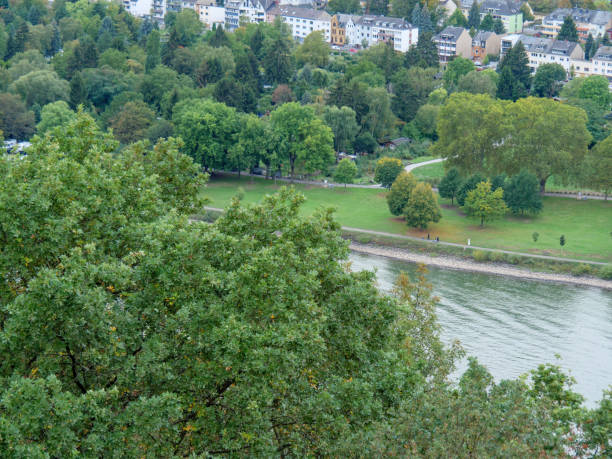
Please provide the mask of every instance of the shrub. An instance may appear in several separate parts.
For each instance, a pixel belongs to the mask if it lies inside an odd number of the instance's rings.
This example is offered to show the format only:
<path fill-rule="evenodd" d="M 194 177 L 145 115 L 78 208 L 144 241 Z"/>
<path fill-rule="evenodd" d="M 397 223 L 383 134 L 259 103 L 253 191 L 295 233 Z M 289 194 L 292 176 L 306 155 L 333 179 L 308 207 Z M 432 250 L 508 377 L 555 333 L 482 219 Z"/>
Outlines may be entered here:
<path fill-rule="evenodd" d="M 592 270 L 591 266 L 583 263 L 581 263 L 573 267 L 571 271 L 572 275 L 579 276 L 592 274 Z"/>
<path fill-rule="evenodd" d="M 508 260 L 511 264 L 517 265 L 519 264 L 521 260 L 519 256 L 512 255 L 514 256 L 510 256 Z"/>
<path fill-rule="evenodd" d="M 476 262 L 485 262 L 490 260 L 490 252 L 478 250 L 474 250 L 476 251 L 473 251 L 472 256 Z"/>
<path fill-rule="evenodd" d="M 612 265 L 607 265 L 600 268 L 598 273 L 600 278 L 608 280 L 612 280 Z"/>
<path fill-rule="evenodd" d="M 494 262 L 504 262 L 506 261 L 506 257 L 504 253 L 500 252 L 491 252 L 490 255 L 490 260 Z"/>

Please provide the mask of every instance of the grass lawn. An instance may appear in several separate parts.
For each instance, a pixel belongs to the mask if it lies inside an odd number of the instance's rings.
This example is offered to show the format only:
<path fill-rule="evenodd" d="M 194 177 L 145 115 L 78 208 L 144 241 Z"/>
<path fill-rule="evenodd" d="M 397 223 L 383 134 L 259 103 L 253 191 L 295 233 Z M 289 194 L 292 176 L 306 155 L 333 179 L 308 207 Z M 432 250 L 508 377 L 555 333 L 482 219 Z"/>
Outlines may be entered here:
<path fill-rule="evenodd" d="M 607 202 L 594 200 L 580 201 L 564 198 L 544 197 L 544 211 L 538 217 L 510 217 L 486 224 L 484 228 L 480 228 L 477 222 L 464 216 L 446 200 L 441 200 L 443 219 L 424 231 L 408 228 L 402 220 L 391 215 L 388 210 L 385 198 L 385 191 L 374 189 L 341 188 L 329 189 L 311 186 L 294 185 L 307 198 L 303 208 L 307 214 L 321 206 L 335 207 L 338 221 L 345 226 L 422 237 L 428 234 L 450 242 L 465 243 L 470 237 L 472 245 L 525 252 L 612 262 L 612 201 Z M 242 178 L 239 182 L 236 177 L 211 178 L 204 192 L 213 207 L 225 207 L 236 193 L 239 186 L 244 189 L 244 203 L 258 202 L 265 194 L 274 193 L 282 184 L 275 185 L 273 180 Z M 559 237 L 563 234 L 567 240 L 563 251 L 559 244 Z M 533 241 L 532 235 L 535 231 L 539 233 L 538 243 Z"/>
<path fill-rule="evenodd" d="M 444 176 L 445 172 L 444 167 L 444 162 L 437 163 L 431 164 L 415 168 L 411 172 L 416 178 L 420 180 L 437 178 L 440 179 Z"/>
<path fill-rule="evenodd" d="M 446 172 L 444 168 L 444 163 L 442 162 L 418 167 L 412 170 L 413 175 L 418 179 L 421 180 L 442 179 Z M 546 191 L 551 192 L 574 192 L 581 191 L 585 192 L 594 191 L 587 188 L 571 184 L 563 184 L 559 181 L 556 181 L 554 175 L 547 180 Z"/>

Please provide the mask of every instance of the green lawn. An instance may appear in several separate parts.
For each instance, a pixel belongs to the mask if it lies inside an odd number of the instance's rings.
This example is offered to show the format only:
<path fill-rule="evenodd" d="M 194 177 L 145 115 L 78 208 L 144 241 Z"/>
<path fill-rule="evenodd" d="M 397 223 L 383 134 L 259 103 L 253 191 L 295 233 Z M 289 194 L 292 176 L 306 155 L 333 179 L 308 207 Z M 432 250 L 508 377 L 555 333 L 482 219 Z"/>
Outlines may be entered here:
<path fill-rule="evenodd" d="M 444 163 L 442 162 L 416 168 L 412 170 L 413 175 L 418 179 L 422 180 L 441 179 L 445 174 Z M 556 181 L 554 175 L 548 179 L 546 186 L 546 191 L 553 192 L 574 192 L 581 191 L 585 192 L 594 191 L 587 188 L 571 184 L 564 184 L 557 180 Z"/>
<path fill-rule="evenodd" d="M 310 213 L 320 206 L 335 207 L 338 220 L 342 225 L 406 235 L 439 237 L 444 241 L 464 243 L 470 238 L 472 245 L 486 247 L 612 262 L 612 201 L 607 202 L 594 200 L 580 201 L 564 198 L 544 197 L 544 210 L 538 217 L 510 217 L 487 224 L 484 228 L 480 228 L 476 221 L 466 218 L 454 207 L 450 207 L 447 200 L 441 200 L 443 220 L 423 231 L 408 228 L 401 219 L 391 216 L 386 205 L 385 191 L 376 189 L 336 188 L 332 190 L 315 186 L 296 185 L 294 186 L 307 197 L 303 212 Z M 244 190 L 244 203 L 258 202 L 265 194 L 272 193 L 282 184 L 275 185 L 273 180 L 241 178 L 211 178 L 204 192 L 213 207 L 225 207 L 236 193 L 239 186 Z M 564 234 L 567 242 L 562 251 L 559 244 L 559 237 Z M 532 232 L 539 232 L 538 243 L 532 241 Z"/>
<path fill-rule="evenodd" d="M 413 169 L 412 173 L 416 178 L 421 180 L 426 179 L 431 179 L 436 178 L 440 179 L 444 176 L 445 172 L 444 167 L 444 162 L 437 163 L 426 165 Z"/>

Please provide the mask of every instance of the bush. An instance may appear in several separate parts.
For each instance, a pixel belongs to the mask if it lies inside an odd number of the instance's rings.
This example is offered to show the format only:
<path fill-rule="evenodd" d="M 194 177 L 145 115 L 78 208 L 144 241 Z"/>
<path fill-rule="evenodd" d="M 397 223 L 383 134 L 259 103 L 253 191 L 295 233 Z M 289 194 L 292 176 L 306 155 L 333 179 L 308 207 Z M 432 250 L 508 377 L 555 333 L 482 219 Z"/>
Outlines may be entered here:
<path fill-rule="evenodd" d="M 490 252 L 487 251 L 475 250 L 472 254 L 473 259 L 478 262 L 485 262 L 490 260 L 490 256 L 491 256 Z"/>
<path fill-rule="evenodd" d="M 598 274 L 602 279 L 611 280 L 612 280 L 612 265 L 607 265 L 602 267 L 601 267 Z"/>
<path fill-rule="evenodd" d="M 504 262 L 506 261 L 506 257 L 504 253 L 500 252 L 491 252 L 490 255 L 490 260 L 494 262 Z"/>
<path fill-rule="evenodd" d="M 583 263 L 580 263 L 572 268 L 571 273 L 572 275 L 577 276 L 588 275 L 592 274 L 592 270 L 591 266 Z"/>
<path fill-rule="evenodd" d="M 367 244 L 371 242 L 372 240 L 371 236 L 367 235 L 359 235 L 354 239 L 356 239 L 358 243 L 365 244 Z"/>
<path fill-rule="evenodd" d="M 519 264 L 521 260 L 519 256 L 513 256 L 515 255 L 511 256 L 510 256 L 508 260 L 511 264 L 517 265 Z"/>

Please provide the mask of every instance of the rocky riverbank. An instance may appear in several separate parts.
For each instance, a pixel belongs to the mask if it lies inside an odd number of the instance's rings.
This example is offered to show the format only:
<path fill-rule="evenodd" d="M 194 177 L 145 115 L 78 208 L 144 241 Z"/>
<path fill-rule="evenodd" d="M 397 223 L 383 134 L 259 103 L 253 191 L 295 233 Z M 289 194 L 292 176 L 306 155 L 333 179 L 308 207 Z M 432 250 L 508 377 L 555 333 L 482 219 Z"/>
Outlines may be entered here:
<path fill-rule="evenodd" d="M 351 242 L 350 249 L 356 252 L 386 257 L 409 262 L 417 263 L 449 269 L 461 270 L 514 277 L 539 281 L 554 282 L 594 287 L 612 290 L 612 281 L 591 277 L 580 277 L 553 273 L 535 272 L 503 264 L 489 263 L 480 263 L 448 256 L 432 256 L 414 253 L 403 249 Z"/>

